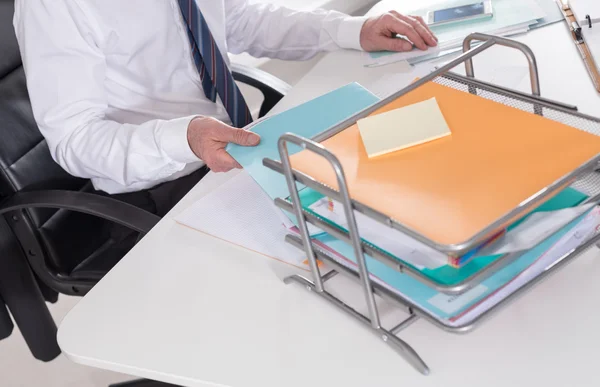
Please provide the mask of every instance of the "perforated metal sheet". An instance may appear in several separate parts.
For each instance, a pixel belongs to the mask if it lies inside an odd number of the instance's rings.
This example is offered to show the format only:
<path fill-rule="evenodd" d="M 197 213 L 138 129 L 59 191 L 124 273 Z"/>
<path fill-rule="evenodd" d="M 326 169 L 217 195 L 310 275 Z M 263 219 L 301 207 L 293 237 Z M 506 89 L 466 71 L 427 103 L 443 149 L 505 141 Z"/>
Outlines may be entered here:
<path fill-rule="evenodd" d="M 478 96 L 515 108 L 532 113 L 541 113 L 544 117 L 576 128 L 595 135 L 600 136 L 600 119 L 594 118 L 583 117 L 554 108 L 533 103 L 514 95 L 480 85 L 476 85 L 470 82 L 444 76 L 439 76 L 433 82 L 466 92 L 476 93 Z M 583 176 L 574 183 L 572 187 L 589 196 L 595 196 L 600 194 L 600 172 L 593 172 Z"/>
<path fill-rule="evenodd" d="M 574 183 L 572 187 L 589 196 L 592 197 L 600 194 L 600 172 L 594 172 L 584 176 Z"/>

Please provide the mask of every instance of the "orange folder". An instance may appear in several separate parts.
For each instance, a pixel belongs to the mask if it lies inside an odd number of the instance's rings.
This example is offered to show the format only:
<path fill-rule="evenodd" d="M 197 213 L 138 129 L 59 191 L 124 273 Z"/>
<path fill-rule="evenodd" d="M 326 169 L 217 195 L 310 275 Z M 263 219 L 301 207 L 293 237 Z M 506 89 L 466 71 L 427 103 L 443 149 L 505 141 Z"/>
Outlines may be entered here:
<path fill-rule="evenodd" d="M 438 243 L 445 244 L 456 244 L 465 242 L 515 208 L 526 199 L 574 170 L 600 153 L 600 137 L 557 122 L 461 91 L 429 82 L 373 113 L 377 114 L 435 97 L 452 132 L 452 136 L 375 158 L 368 159 L 358 128 L 354 125 L 321 143 L 338 157 L 343 166 L 352 198 L 384 214 Z M 305 150 L 290 157 L 294 168 L 329 186 L 338 188 L 332 167 L 322 157 Z M 402 130 L 402 123 L 398 121 L 398 130 Z"/>

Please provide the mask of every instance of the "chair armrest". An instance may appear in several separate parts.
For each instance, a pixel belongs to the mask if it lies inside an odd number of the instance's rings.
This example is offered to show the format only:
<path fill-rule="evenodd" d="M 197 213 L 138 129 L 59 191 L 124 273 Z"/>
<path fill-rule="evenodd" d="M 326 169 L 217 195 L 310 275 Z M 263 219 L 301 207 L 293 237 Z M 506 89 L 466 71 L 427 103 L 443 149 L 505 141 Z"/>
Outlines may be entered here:
<path fill-rule="evenodd" d="M 267 72 L 264 71 L 257 68 L 234 63 L 232 63 L 231 67 L 234 78 L 236 80 L 254 87 L 262 91 L 265 89 L 279 93 L 283 98 L 292 88 L 289 84 Z"/>
<path fill-rule="evenodd" d="M 18 192 L 0 203 L 0 215 L 12 211 L 30 208 L 49 208 L 64 209 L 88 214 L 111 221 L 144 234 L 148 232 L 160 221 L 160 217 L 132 205 L 104 196 L 83 192 L 59 190 L 47 190 L 43 191 Z"/>
<path fill-rule="evenodd" d="M 265 98 L 259 114 L 260 117 L 264 116 L 275 105 L 293 88 L 288 84 L 280 79 L 260 69 L 248 66 L 232 63 L 231 68 L 233 76 L 235 80 L 249 85 L 256 88 L 261 91 Z"/>

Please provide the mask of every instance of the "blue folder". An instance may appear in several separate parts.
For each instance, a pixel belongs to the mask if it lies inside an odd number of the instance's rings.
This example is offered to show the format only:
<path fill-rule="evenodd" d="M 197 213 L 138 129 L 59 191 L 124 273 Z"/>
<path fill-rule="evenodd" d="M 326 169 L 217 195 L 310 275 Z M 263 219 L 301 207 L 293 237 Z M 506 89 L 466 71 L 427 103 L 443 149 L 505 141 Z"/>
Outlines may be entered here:
<path fill-rule="evenodd" d="M 269 118 L 250 129 L 261 136 L 261 143 L 255 147 L 244 147 L 233 144 L 229 144 L 226 150 L 236 159 L 272 199 L 279 197 L 286 198 L 289 194 L 287 184 L 283 175 L 262 166 L 262 160 L 267 157 L 275 160 L 279 160 L 277 141 L 282 134 L 290 132 L 307 138 L 311 138 L 379 101 L 377 97 L 363 87 L 356 83 L 351 83 L 301 105 Z M 289 143 L 288 148 L 291 154 L 298 152 L 301 149 Z"/>

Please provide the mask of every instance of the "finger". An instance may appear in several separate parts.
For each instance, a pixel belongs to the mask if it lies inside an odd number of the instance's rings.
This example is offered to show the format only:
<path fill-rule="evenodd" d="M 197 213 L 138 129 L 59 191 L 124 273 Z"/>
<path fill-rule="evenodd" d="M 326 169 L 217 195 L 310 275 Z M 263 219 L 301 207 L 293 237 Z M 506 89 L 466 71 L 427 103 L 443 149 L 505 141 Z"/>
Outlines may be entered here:
<path fill-rule="evenodd" d="M 432 36 L 436 41 L 438 41 L 437 37 L 435 35 L 428 25 L 421 16 L 411 15 L 406 16 L 396 11 L 390 11 L 393 15 L 401 19 L 405 17 L 411 18 L 413 19 L 423 26 Z"/>
<path fill-rule="evenodd" d="M 391 38 L 385 38 L 381 42 L 381 49 L 389 51 L 400 52 L 407 52 L 413 50 L 413 44 L 405 39 L 397 37 Z"/>
<path fill-rule="evenodd" d="M 397 17 L 411 25 L 424 41 L 427 45 L 432 47 L 436 45 L 436 41 L 433 35 L 428 28 L 416 19 L 405 15 L 401 15 Z"/>
<path fill-rule="evenodd" d="M 232 169 L 238 169 L 242 168 L 240 164 L 224 149 L 219 149 L 214 153 L 214 157 L 212 162 L 216 168 L 222 172 L 226 172 Z"/>
<path fill-rule="evenodd" d="M 419 34 L 414 28 L 414 27 L 405 21 L 400 19 L 388 13 L 389 17 L 384 18 L 386 24 L 384 26 L 392 35 L 397 34 L 405 36 L 417 47 L 422 50 L 426 50 L 427 46 L 423 39 Z"/>
<path fill-rule="evenodd" d="M 425 28 L 436 41 L 437 43 L 438 39 L 434 33 L 429 27 L 428 25 L 421 16 L 412 15 L 406 16 L 396 11 L 391 10 L 390 13 L 391 13 L 395 16 L 401 19 L 404 17 L 406 17 L 414 19 Z"/>
<path fill-rule="evenodd" d="M 439 41 L 437 37 L 433 31 L 429 28 L 429 26 L 424 20 L 421 16 L 410 16 L 413 17 L 415 19 L 422 25 L 426 28 L 435 40 L 437 42 Z"/>
<path fill-rule="evenodd" d="M 218 135 L 220 140 L 236 144 L 243 146 L 257 146 L 260 142 L 260 136 L 252 132 L 246 130 L 235 128 L 229 126 L 225 126 L 220 129 Z"/>

